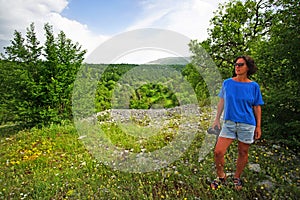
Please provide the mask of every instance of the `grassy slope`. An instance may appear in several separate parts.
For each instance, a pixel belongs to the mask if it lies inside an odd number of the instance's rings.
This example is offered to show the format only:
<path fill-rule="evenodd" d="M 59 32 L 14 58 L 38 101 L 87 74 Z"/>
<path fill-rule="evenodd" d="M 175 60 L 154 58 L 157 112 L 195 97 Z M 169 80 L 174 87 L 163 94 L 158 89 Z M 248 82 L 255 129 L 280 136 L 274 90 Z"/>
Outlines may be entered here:
<path fill-rule="evenodd" d="M 230 177 L 228 185 L 222 187 L 216 191 L 211 190 L 207 182 L 215 176 L 212 153 L 207 156 L 202 162 L 198 163 L 198 157 L 201 144 L 201 134 L 199 134 L 184 156 L 167 167 L 154 172 L 135 174 L 115 171 L 104 165 L 91 156 L 79 139 L 75 129 L 72 125 L 65 125 L 27 131 L 19 131 L 8 133 L 6 129 L 1 128 L 0 145 L 0 199 L 222 199 L 256 199 L 300 199 L 299 156 L 283 146 L 273 145 L 268 141 L 262 141 L 252 146 L 250 150 L 249 163 L 259 163 L 262 170 L 258 172 L 251 171 L 247 166 L 243 175 L 244 187 L 242 191 L 238 192 L 233 189 Z M 236 156 L 236 143 L 228 150 L 226 168 L 227 172 L 232 172 L 234 168 L 234 160 Z M 262 182 L 266 180 L 271 181 L 274 187 L 268 188 Z"/>

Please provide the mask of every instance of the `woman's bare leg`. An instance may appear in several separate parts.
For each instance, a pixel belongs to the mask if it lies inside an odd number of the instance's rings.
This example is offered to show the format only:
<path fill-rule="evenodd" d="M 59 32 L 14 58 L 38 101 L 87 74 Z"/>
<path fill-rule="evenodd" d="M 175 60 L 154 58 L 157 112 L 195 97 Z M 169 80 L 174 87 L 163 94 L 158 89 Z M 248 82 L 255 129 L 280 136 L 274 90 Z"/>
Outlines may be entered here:
<path fill-rule="evenodd" d="M 226 152 L 228 147 L 229 147 L 233 140 L 228 138 L 219 137 L 214 151 L 215 165 L 216 165 L 217 175 L 218 177 L 223 178 L 225 176 L 224 169 L 225 161 L 224 156 Z"/>
<path fill-rule="evenodd" d="M 241 175 L 248 161 L 248 153 L 250 145 L 242 142 L 238 142 L 238 157 L 236 165 L 236 171 L 234 177 L 236 178 L 240 178 Z"/>

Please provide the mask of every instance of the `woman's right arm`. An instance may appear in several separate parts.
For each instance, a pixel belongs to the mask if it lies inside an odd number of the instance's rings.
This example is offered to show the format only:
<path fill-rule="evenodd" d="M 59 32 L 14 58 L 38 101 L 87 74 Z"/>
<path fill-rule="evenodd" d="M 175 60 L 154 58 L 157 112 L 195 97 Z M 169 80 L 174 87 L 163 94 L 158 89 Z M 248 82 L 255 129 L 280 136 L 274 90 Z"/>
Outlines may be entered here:
<path fill-rule="evenodd" d="M 215 128 L 213 127 L 218 126 L 219 130 L 221 127 L 220 122 L 220 118 L 222 114 L 224 107 L 224 98 L 220 98 L 220 99 L 217 106 L 217 113 L 212 127 Z"/>

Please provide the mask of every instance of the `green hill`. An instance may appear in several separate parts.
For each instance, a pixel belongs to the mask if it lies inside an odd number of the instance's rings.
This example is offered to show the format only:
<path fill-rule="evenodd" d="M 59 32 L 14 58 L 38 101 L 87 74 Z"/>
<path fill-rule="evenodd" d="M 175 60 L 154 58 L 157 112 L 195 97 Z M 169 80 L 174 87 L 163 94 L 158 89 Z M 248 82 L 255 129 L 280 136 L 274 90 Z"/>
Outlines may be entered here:
<path fill-rule="evenodd" d="M 181 65 L 185 65 L 189 63 L 190 59 L 191 58 L 185 57 L 165 57 L 167 58 L 163 58 L 148 62 L 147 64 L 155 64 L 172 65 L 178 64 Z"/>

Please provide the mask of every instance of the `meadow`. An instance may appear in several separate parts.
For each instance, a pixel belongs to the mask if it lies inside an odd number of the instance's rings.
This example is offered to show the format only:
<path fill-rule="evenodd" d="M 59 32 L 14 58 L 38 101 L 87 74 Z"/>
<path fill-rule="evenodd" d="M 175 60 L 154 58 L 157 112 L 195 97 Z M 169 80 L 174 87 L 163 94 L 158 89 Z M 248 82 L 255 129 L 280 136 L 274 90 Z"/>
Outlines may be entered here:
<path fill-rule="evenodd" d="M 199 130 L 186 152 L 174 162 L 165 167 L 155 171 L 135 173 L 126 172 L 115 170 L 94 157 L 86 148 L 73 124 L 66 123 L 62 125 L 53 125 L 39 129 L 35 128 L 28 130 L 18 130 L 16 126 L 1 126 L 0 142 L 0 199 L 183 199 L 300 199 L 300 190 L 299 153 L 285 146 L 263 139 L 252 145 L 249 155 L 249 163 L 243 175 L 244 186 L 242 191 L 235 191 L 232 182 L 232 176 L 235 167 L 236 149 L 236 142 L 230 147 L 226 156 L 226 171 L 229 177 L 227 183 L 217 190 L 211 190 L 209 186 L 210 181 L 215 178 L 212 150 L 204 159 L 199 162 L 199 153 L 204 135 L 203 130 Z M 111 132 L 120 133 L 118 127 L 113 124 L 106 123 L 105 127 L 110 126 Z M 161 142 L 151 142 L 147 148 L 161 148 Z M 129 148 L 130 141 L 125 140 L 118 140 L 118 145 L 123 145 Z M 159 135 L 157 141 L 163 141 Z"/>

